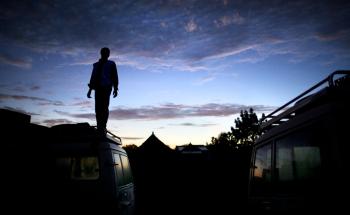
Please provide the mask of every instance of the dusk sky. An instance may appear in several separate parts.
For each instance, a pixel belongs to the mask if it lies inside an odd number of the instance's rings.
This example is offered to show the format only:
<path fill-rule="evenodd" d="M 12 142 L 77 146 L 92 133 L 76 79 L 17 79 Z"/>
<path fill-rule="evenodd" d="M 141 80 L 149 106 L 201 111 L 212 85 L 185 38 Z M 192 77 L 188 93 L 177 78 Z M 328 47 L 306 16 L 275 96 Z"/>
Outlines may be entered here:
<path fill-rule="evenodd" d="M 100 59 L 99 50 L 106 45 L 111 51 L 110 59 L 116 61 L 119 77 L 119 96 L 111 99 L 108 129 L 123 138 L 123 143 L 140 145 L 154 132 L 158 138 L 170 146 L 189 144 L 205 144 L 220 133 L 229 131 L 240 111 L 252 107 L 258 114 L 271 112 L 275 108 L 285 103 L 324 78 L 333 71 L 350 68 L 350 1 L 319 1 L 275 0 L 271 1 L 251 0 L 238 1 L 232 0 L 89 0 L 67 0 L 0 1 L 0 107 L 22 111 L 32 115 L 32 122 L 49 126 L 62 123 L 88 122 L 95 126 L 94 100 L 86 97 L 93 63 Z"/>

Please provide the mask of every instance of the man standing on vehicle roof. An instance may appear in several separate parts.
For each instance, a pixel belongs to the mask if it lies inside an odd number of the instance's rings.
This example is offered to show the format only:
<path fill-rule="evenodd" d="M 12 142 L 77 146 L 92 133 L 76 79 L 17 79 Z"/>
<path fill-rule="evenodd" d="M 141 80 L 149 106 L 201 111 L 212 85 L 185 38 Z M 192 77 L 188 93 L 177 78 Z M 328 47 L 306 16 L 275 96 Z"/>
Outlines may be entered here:
<path fill-rule="evenodd" d="M 117 69 L 115 62 L 108 59 L 110 55 L 110 50 L 106 46 L 100 50 L 101 57 L 98 62 L 94 63 L 90 81 L 89 85 L 89 90 L 86 97 L 91 98 L 91 91 L 95 89 L 95 109 L 97 125 L 97 129 L 99 133 L 103 136 L 105 136 L 107 131 L 106 129 L 109 113 L 109 108 L 108 110 L 109 105 L 110 97 L 112 90 L 114 87 L 113 94 L 114 99 L 118 94 L 118 85 L 119 83 Z"/>

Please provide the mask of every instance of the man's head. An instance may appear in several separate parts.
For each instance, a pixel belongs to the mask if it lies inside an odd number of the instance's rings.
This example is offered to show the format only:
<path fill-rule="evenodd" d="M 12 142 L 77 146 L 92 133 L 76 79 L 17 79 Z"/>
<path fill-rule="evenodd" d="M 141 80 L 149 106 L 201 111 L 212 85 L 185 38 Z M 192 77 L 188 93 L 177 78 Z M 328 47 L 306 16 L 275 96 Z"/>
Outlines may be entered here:
<path fill-rule="evenodd" d="M 110 55 L 110 51 L 109 48 L 105 47 L 100 50 L 101 58 L 107 60 L 108 59 Z"/>

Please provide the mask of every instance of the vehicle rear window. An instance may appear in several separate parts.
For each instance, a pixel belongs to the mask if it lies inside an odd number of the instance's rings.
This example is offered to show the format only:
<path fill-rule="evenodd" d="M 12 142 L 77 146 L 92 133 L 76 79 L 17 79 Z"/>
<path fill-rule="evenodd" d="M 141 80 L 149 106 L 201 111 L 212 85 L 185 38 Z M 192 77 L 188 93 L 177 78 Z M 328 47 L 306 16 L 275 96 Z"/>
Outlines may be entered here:
<path fill-rule="evenodd" d="M 270 143 L 256 149 L 254 164 L 253 169 L 253 192 L 257 194 L 258 193 L 264 193 L 269 192 L 269 189 L 271 185 L 272 177 L 271 171 L 272 159 L 272 144 Z"/>
<path fill-rule="evenodd" d="M 123 186 L 124 184 L 124 180 L 122 166 L 121 160 L 119 154 L 114 154 L 114 163 L 116 174 L 117 185 L 119 186 Z"/>
<path fill-rule="evenodd" d="M 132 173 L 130 167 L 129 161 L 127 156 L 124 155 L 114 154 L 114 158 L 116 173 L 116 178 L 118 186 L 122 186 L 127 184 L 132 183 L 133 179 L 132 178 Z"/>
<path fill-rule="evenodd" d="M 93 156 L 73 156 L 69 157 L 62 157 L 56 158 L 56 173 L 58 177 L 66 179 L 79 180 L 95 180 L 99 178 L 99 165 L 98 158 Z"/>
<path fill-rule="evenodd" d="M 279 184 L 278 190 L 282 191 L 285 190 L 296 191 L 302 189 L 307 185 L 310 186 L 309 182 L 314 184 L 320 179 L 321 175 L 321 152 L 318 138 L 311 129 L 306 132 L 305 130 L 299 131 L 289 135 L 283 138 L 276 140 L 276 179 Z"/>
<path fill-rule="evenodd" d="M 132 173 L 130 167 L 129 161 L 127 157 L 123 155 L 121 155 L 123 169 L 124 177 L 124 183 L 127 184 L 132 183 Z"/>

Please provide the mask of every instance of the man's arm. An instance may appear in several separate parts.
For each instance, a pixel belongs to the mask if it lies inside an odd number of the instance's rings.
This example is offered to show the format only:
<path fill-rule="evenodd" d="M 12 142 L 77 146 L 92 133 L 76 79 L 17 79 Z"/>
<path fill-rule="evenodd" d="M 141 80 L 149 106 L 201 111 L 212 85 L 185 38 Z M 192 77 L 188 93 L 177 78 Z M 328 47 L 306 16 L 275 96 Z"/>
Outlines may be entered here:
<path fill-rule="evenodd" d="M 112 69 L 112 74 L 111 78 L 112 76 L 113 88 L 114 88 L 113 93 L 113 97 L 115 98 L 118 94 L 118 88 L 119 82 L 117 68 L 115 63 L 114 62 Z"/>
<path fill-rule="evenodd" d="M 87 94 L 87 97 L 90 98 L 91 98 L 91 93 L 92 89 L 90 87 L 89 90 Z"/>
<path fill-rule="evenodd" d="M 97 76 L 96 72 L 97 74 L 97 64 L 96 66 L 94 63 L 93 68 L 91 75 L 90 81 L 88 85 L 90 89 L 96 89 Z"/>
<path fill-rule="evenodd" d="M 87 95 L 88 98 L 91 98 L 91 93 L 92 89 L 95 89 L 96 87 L 96 72 L 95 65 L 94 63 L 93 68 L 91 75 L 90 81 L 88 85 L 89 89 Z"/>

